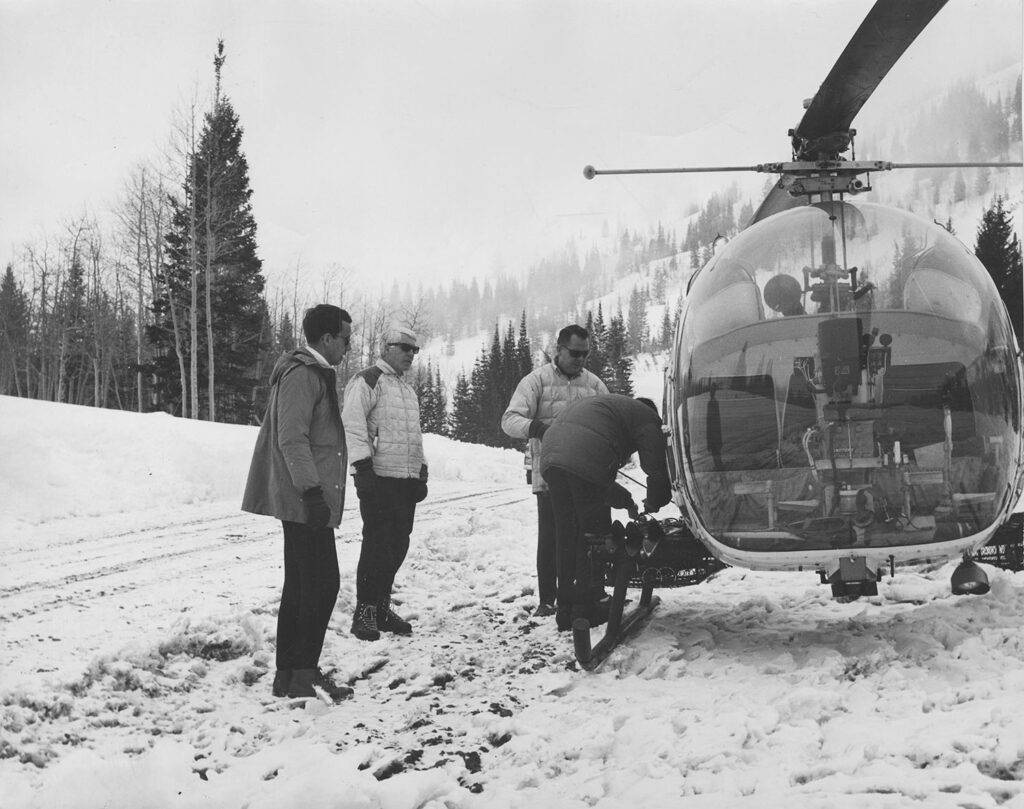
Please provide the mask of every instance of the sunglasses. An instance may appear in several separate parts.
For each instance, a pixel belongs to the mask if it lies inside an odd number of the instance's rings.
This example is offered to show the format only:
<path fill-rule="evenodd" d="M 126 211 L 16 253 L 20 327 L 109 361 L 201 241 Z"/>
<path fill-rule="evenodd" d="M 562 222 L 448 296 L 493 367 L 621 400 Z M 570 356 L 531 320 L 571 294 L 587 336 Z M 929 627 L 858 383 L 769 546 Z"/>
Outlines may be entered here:
<path fill-rule="evenodd" d="M 416 346 L 405 343 L 390 343 L 387 345 L 397 347 L 403 352 L 409 352 L 414 355 L 418 354 L 420 348 Z"/>
<path fill-rule="evenodd" d="M 575 359 L 583 358 L 584 359 L 588 357 L 591 351 L 587 350 L 578 350 L 570 349 L 564 346 L 559 347 L 563 349 L 568 352 L 571 357 Z"/>

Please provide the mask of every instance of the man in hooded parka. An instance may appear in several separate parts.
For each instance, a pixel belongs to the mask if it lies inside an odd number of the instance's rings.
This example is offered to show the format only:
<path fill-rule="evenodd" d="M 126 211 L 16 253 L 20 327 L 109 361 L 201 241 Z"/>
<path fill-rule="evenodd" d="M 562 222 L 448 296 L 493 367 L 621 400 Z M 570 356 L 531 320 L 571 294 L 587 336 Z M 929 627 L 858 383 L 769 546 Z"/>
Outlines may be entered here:
<path fill-rule="evenodd" d="M 255 445 L 242 505 L 242 510 L 281 519 L 284 533 L 284 580 L 277 623 L 276 672 L 272 689 L 274 696 L 315 697 L 314 684 L 335 698 L 341 689 L 320 671 L 318 663 L 340 584 L 334 530 L 339 525 L 344 505 L 346 449 L 334 369 L 349 349 L 352 317 L 342 308 L 322 303 L 305 311 L 302 326 L 307 345 L 282 355 L 271 374 L 268 405 Z"/>

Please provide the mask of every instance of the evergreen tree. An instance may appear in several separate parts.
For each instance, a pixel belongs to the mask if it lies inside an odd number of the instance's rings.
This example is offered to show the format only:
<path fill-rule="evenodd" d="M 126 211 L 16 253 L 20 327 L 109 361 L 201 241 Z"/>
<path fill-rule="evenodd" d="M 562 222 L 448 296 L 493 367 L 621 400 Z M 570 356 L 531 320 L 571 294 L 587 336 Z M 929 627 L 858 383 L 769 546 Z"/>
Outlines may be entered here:
<path fill-rule="evenodd" d="M 529 338 L 527 332 L 526 312 L 524 308 L 522 312 L 516 346 L 516 369 L 515 373 L 517 381 L 532 372 L 533 368 L 532 352 Z"/>
<path fill-rule="evenodd" d="M 647 302 L 643 293 L 639 286 L 635 286 L 631 293 L 628 308 L 628 319 L 627 348 L 630 354 L 639 354 L 644 348 L 648 340 L 647 307 Z"/>
<path fill-rule="evenodd" d="M 1013 230 L 1011 213 L 1004 208 L 1004 202 L 1001 196 L 997 196 L 992 205 L 984 214 L 977 233 L 975 254 L 989 272 L 1007 309 L 1019 344 L 1022 340 L 1022 321 L 1024 317 L 1024 286 L 1022 282 L 1022 257 L 1020 243 Z"/>
<path fill-rule="evenodd" d="M 154 321 L 147 334 L 158 355 L 152 366 L 161 407 L 184 413 L 186 401 L 198 399 L 201 412 L 214 413 L 220 420 L 247 424 L 257 412 L 256 390 L 270 370 L 259 361 L 273 337 L 265 327 L 267 318 L 261 260 L 257 256 L 256 225 L 252 210 L 247 160 L 241 148 L 243 131 L 230 100 L 219 95 L 212 111 L 205 116 L 197 148 L 191 157 L 180 200 L 173 200 L 172 224 L 166 237 L 168 259 L 159 274 L 160 292 L 153 301 Z M 191 273 L 197 272 L 198 301 L 209 300 L 209 321 L 205 304 L 199 302 L 195 317 L 199 324 L 196 346 L 186 333 L 180 340 L 182 324 L 173 324 L 172 302 L 180 320 L 191 314 Z M 214 401 L 209 401 L 208 385 L 200 383 L 197 391 L 184 391 L 178 370 L 178 351 L 190 366 L 194 352 L 200 380 L 211 379 L 210 356 L 213 360 Z M 208 267 L 208 275 L 197 270 Z"/>
<path fill-rule="evenodd" d="M 449 435 L 448 400 L 444 385 L 441 379 L 440 370 L 435 368 L 435 375 L 433 388 L 434 392 L 435 406 L 436 432 L 441 435 Z"/>
<path fill-rule="evenodd" d="M 27 366 L 29 346 L 29 306 L 27 297 L 15 279 L 12 267 L 9 263 L 0 285 L 0 395 L 28 395 L 18 370 Z"/>
<path fill-rule="evenodd" d="M 974 191 L 975 195 L 981 195 L 988 192 L 990 183 L 990 175 L 988 167 L 978 167 L 974 187 Z"/>
<path fill-rule="evenodd" d="M 954 177 L 953 190 L 953 202 L 962 202 L 966 197 L 966 182 L 962 171 L 958 169 Z"/>
<path fill-rule="evenodd" d="M 54 310 L 54 318 L 60 340 L 57 361 L 57 388 L 55 400 L 59 402 L 80 403 L 73 382 L 82 378 L 83 365 L 87 362 L 84 346 L 84 339 L 87 325 L 84 269 L 77 253 L 72 258 L 67 280 L 58 294 Z"/>
<path fill-rule="evenodd" d="M 667 281 L 667 273 L 663 268 L 659 268 L 655 273 L 653 278 L 650 296 L 655 303 L 665 303 L 665 293 Z M 669 270 L 674 271 L 676 262 L 674 256 L 669 263 Z"/>
<path fill-rule="evenodd" d="M 632 359 L 628 356 L 627 337 L 624 321 L 621 312 L 613 316 L 609 324 L 604 344 L 607 357 L 609 372 L 609 378 L 604 380 L 610 392 L 633 396 L 633 389 L 631 380 L 632 366 Z"/>
<path fill-rule="evenodd" d="M 513 323 L 509 320 L 502 344 L 500 370 L 501 368 L 500 387 L 506 403 L 519 379 L 519 365 L 516 344 L 516 334 Z"/>
<path fill-rule="evenodd" d="M 595 319 L 592 312 L 588 310 L 585 327 L 589 335 L 590 353 L 585 363 L 585 368 L 607 384 L 609 372 L 606 354 L 604 348 L 604 330 L 600 304 L 599 303 L 598 314 L 598 319 Z"/>
<path fill-rule="evenodd" d="M 441 386 L 439 373 L 435 374 L 432 364 L 428 362 L 426 369 L 418 367 L 414 385 L 419 401 L 421 430 L 425 433 L 444 434 L 446 430 L 446 409 Z"/>
<path fill-rule="evenodd" d="M 476 415 L 474 398 L 470 383 L 464 371 L 459 372 L 452 398 L 452 409 L 449 419 L 449 434 L 453 439 L 464 442 L 474 442 L 476 437 L 475 431 Z"/>
<path fill-rule="evenodd" d="M 1009 142 L 1015 142 L 1021 139 L 1022 134 L 1021 129 L 1022 122 L 1021 118 L 1022 110 L 1022 76 L 1019 74 L 1016 80 L 1013 94 L 1007 102 L 1008 109 L 1006 115 L 1007 119 L 1008 139 Z"/>
<path fill-rule="evenodd" d="M 671 347 L 674 333 L 673 324 L 670 307 L 666 305 L 663 312 L 663 316 L 661 324 L 661 334 L 659 344 L 663 349 Z"/>
<path fill-rule="evenodd" d="M 295 330 L 289 313 L 285 312 L 280 322 L 276 337 L 277 346 L 281 352 L 287 352 L 291 351 L 296 347 Z"/>

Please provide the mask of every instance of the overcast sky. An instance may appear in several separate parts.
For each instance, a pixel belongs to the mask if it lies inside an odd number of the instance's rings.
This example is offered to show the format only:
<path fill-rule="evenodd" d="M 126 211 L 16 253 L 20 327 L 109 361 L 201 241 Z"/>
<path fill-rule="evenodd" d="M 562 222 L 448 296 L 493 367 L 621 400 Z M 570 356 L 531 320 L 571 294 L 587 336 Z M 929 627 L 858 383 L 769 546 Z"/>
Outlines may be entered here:
<path fill-rule="evenodd" d="M 300 261 L 310 276 L 335 263 L 370 283 L 484 274 L 499 266 L 515 271 L 575 234 L 587 237 L 607 221 L 612 228 L 678 218 L 689 199 L 698 200 L 723 179 L 640 178 L 583 180 L 582 167 L 748 164 L 789 158 L 786 132 L 802 115 L 801 99 L 811 96 L 871 5 L 870 0 L 736 2 L 732 0 L 463 2 L 301 2 L 0 0 L 0 264 L 12 259 L 19 244 L 86 210 L 101 214 L 112 206 L 133 164 L 158 157 L 168 138 L 175 111 L 195 93 L 206 102 L 212 90 L 212 59 L 218 37 L 227 43 L 223 85 L 243 123 L 261 254 L 268 277 L 281 279 Z M 883 84 L 882 101 L 915 98 L 972 70 L 995 70 L 1021 58 L 1021 0 L 951 0 Z M 897 161 L 913 155 L 859 155 Z"/>

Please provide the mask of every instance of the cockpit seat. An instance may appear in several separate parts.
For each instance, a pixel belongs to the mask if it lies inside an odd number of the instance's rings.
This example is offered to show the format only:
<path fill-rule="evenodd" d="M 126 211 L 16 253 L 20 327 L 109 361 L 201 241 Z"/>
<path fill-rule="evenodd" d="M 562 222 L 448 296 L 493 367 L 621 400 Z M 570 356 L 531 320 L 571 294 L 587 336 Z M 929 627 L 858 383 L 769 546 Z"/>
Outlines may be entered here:
<path fill-rule="evenodd" d="M 698 449 L 707 448 L 706 462 L 700 465 L 700 471 L 756 470 L 777 467 L 778 431 L 774 382 L 771 375 L 761 374 L 752 376 L 720 376 L 703 378 L 689 401 L 691 445 Z"/>
<path fill-rule="evenodd" d="M 950 408 L 953 454 L 957 456 L 957 444 L 970 441 L 975 434 L 973 406 L 966 381 L 966 368 L 959 361 L 906 365 L 891 365 L 884 374 L 882 401 L 888 426 L 898 437 L 905 451 L 947 441 L 944 408 Z"/>

